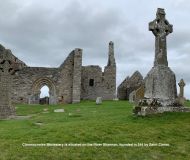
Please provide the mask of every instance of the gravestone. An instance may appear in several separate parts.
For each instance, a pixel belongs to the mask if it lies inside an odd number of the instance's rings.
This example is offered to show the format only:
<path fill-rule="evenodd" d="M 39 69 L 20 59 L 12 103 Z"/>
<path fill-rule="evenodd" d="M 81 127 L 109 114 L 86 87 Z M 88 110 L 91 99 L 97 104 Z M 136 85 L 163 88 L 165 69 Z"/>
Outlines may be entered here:
<path fill-rule="evenodd" d="M 96 102 L 97 105 L 102 104 L 102 97 L 97 97 Z"/>
<path fill-rule="evenodd" d="M 55 109 L 54 112 L 57 113 L 64 112 L 64 109 Z"/>
<path fill-rule="evenodd" d="M 158 100 L 163 106 L 167 106 L 172 105 L 175 101 L 177 97 L 176 80 L 176 78 L 174 72 L 168 67 L 167 54 L 167 45 L 166 38 L 169 34 L 173 32 L 173 26 L 167 21 L 165 17 L 165 13 L 164 9 L 158 8 L 155 20 L 149 23 L 149 30 L 152 31 L 152 32 L 155 37 L 155 54 L 154 65 L 150 71 L 147 75 L 145 79 L 145 98 L 150 100 L 151 101 L 154 99 Z"/>
<path fill-rule="evenodd" d="M 14 61 L 10 56 L 10 50 L 2 49 L 1 51 L 0 68 L 0 119 L 3 119 L 11 117 L 15 115 L 15 109 L 12 105 L 11 100 L 12 82 L 12 76 L 15 72 L 17 69 L 17 65 Z"/>

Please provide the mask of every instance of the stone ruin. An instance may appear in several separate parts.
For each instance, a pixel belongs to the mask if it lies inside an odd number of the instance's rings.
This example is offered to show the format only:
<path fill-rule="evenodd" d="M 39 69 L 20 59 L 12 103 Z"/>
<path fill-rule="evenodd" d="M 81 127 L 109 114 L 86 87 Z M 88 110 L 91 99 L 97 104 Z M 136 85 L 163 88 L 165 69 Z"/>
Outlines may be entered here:
<path fill-rule="evenodd" d="M 131 93 L 133 92 L 133 93 L 137 90 L 143 86 L 144 86 L 143 83 L 143 77 L 139 71 L 135 71 L 131 77 L 128 76 L 118 87 L 117 90 L 117 95 L 119 100 L 130 100 L 130 98 L 132 95 L 130 96 Z M 144 93 L 143 96 L 144 98 Z M 136 94 L 135 95 L 136 97 Z"/>
<path fill-rule="evenodd" d="M 140 100 L 139 104 L 135 107 L 134 112 L 135 114 L 144 116 L 150 114 L 162 113 L 166 111 L 169 112 L 189 112 L 190 110 L 189 108 L 183 107 L 183 105 L 179 102 L 177 97 L 176 78 L 174 72 L 168 67 L 167 54 L 167 49 L 166 38 L 169 34 L 173 32 L 173 27 L 165 18 L 165 13 L 164 9 L 158 8 L 155 20 L 149 23 L 149 30 L 154 34 L 155 38 L 155 54 L 154 65 L 145 78 L 145 88 L 144 99 Z M 181 87 L 184 86 L 183 82 L 179 84 Z M 181 97 L 183 91 L 181 90 Z"/>
<path fill-rule="evenodd" d="M 19 65 L 16 60 L 11 55 L 11 51 L 9 50 L 5 50 L 1 45 L 0 48 L 0 52 L 2 53 L 0 56 L 0 119 L 1 119 L 14 116 L 15 114 L 15 109 L 12 105 L 11 96 L 12 84 L 13 74 L 19 69 Z"/>
<path fill-rule="evenodd" d="M 144 98 L 145 87 L 143 82 L 142 85 L 136 90 L 134 90 L 134 91 L 130 93 L 129 98 L 129 102 L 136 103 L 137 103 L 142 99 Z"/>
<path fill-rule="evenodd" d="M 82 66 L 82 49 L 78 48 L 72 51 L 63 63 L 58 68 L 32 67 L 28 66 L 12 54 L 10 50 L 6 49 L 1 45 L 0 46 L 0 119 L 7 118 L 15 115 L 15 110 L 12 104 L 40 104 L 40 89 L 46 84 L 49 88 L 49 99 L 42 99 L 43 103 L 55 104 L 64 103 L 76 103 L 83 99 L 86 100 L 94 100 L 98 97 L 102 97 L 103 100 L 112 100 L 115 98 L 116 82 L 116 65 L 114 55 L 114 45 L 112 41 L 109 43 L 108 62 L 103 71 L 100 66 Z M 155 20 L 149 23 L 149 30 L 155 35 L 155 54 L 154 65 L 147 75 L 144 80 L 140 72 L 136 71 L 131 77 L 127 77 L 118 87 L 118 98 L 122 100 L 124 99 L 129 100 L 132 102 L 139 101 L 138 105 L 134 109 L 134 113 L 138 115 L 145 115 L 158 113 L 162 113 L 166 111 L 173 112 L 177 111 L 182 112 L 189 112 L 190 109 L 183 106 L 184 100 L 184 88 L 185 84 L 182 79 L 178 85 L 180 86 L 180 94 L 177 98 L 176 80 L 174 72 L 168 67 L 166 37 L 173 32 L 173 27 L 165 18 L 165 10 L 158 8 Z"/>
<path fill-rule="evenodd" d="M 114 43 L 110 41 L 109 45 L 108 58 L 108 62 L 105 67 L 103 73 L 101 67 L 92 65 L 88 66 L 82 66 L 82 49 L 78 49 L 73 50 L 62 64 L 57 68 L 36 67 L 32 67 L 28 66 L 23 62 L 13 55 L 10 50 L 6 49 L 0 44 L 0 108 L 0 118 L 5 118 L 15 114 L 14 108 L 12 104 L 40 104 L 40 89 L 45 85 L 49 87 L 49 99 L 43 100 L 43 103 L 55 104 L 66 103 L 76 103 L 81 101 L 79 100 L 96 100 L 97 97 L 101 97 L 105 100 L 112 100 L 115 98 L 116 84 L 116 64 L 114 54 Z"/>

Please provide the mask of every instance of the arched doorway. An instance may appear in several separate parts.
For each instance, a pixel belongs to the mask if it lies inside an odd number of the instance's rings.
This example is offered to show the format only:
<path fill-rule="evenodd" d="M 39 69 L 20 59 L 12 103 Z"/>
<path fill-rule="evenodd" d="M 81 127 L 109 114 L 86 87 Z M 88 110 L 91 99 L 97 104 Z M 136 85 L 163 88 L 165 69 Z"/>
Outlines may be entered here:
<path fill-rule="evenodd" d="M 49 87 L 46 85 L 44 85 L 40 90 L 40 99 L 39 103 L 42 104 L 49 104 L 49 96 L 50 98 L 49 93 Z"/>
<path fill-rule="evenodd" d="M 40 98 L 49 97 L 49 87 L 46 85 L 42 86 L 42 88 L 40 90 Z"/>
<path fill-rule="evenodd" d="M 35 81 L 34 82 L 32 86 L 32 94 L 30 100 L 30 104 L 38 104 L 40 103 L 40 99 L 41 89 L 45 86 L 47 86 L 49 89 L 49 104 L 57 104 L 57 99 L 55 86 L 51 79 L 47 78 L 40 78 Z"/>

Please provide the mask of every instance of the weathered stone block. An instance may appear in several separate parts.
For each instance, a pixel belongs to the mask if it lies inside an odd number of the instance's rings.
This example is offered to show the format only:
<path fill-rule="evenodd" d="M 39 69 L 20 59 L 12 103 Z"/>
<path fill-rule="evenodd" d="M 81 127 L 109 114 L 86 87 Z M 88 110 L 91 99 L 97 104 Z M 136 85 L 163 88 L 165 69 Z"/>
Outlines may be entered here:
<path fill-rule="evenodd" d="M 97 105 L 102 104 L 102 97 L 97 97 L 96 102 Z"/>
<path fill-rule="evenodd" d="M 55 109 L 54 112 L 57 113 L 64 112 L 64 109 Z"/>
<path fill-rule="evenodd" d="M 161 65 L 157 65 L 159 66 L 154 66 L 147 75 L 145 79 L 145 98 L 152 99 L 157 98 L 155 99 L 159 99 L 159 100 L 162 104 L 164 106 L 170 105 L 175 102 L 176 97 L 177 98 L 176 79 L 175 75 L 171 69 L 169 67 Z"/>

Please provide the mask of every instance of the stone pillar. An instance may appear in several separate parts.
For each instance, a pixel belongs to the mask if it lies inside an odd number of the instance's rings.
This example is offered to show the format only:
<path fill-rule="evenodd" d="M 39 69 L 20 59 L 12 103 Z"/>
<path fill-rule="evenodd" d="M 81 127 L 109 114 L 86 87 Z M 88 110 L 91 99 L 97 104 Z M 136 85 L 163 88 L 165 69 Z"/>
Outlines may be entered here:
<path fill-rule="evenodd" d="M 81 77 L 82 61 L 82 49 L 75 49 L 74 54 L 74 59 L 73 74 L 73 86 L 72 99 L 72 103 L 76 103 L 80 102 L 81 96 Z"/>

